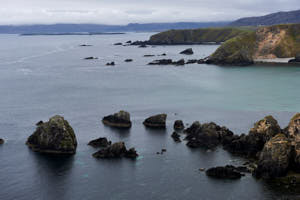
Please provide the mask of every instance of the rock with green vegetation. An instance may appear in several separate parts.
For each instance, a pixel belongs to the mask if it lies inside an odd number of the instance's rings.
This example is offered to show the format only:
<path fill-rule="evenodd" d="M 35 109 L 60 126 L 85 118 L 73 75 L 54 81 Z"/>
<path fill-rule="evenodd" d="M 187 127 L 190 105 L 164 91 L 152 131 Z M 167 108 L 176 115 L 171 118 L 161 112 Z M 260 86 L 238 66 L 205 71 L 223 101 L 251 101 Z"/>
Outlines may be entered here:
<path fill-rule="evenodd" d="M 135 158 L 139 156 L 134 148 L 127 150 L 124 142 L 117 142 L 106 148 L 102 149 L 97 152 L 93 154 L 93 157 L 98 158 L 119 158 L 123 157 L 130 158 Z"/>
<path fill-rule="evenodd" d="M 284 58 L 296 57 L 300 50 L 300 24 L 288 24 L 286 25 L 277 25 L 264 27 L 260 27 L 255 31 L 249 31 L 248 33 L 239 35 L 227 41 L 223 44 L 205 61 L 209 64 L 228 65 L 248 65 L 252 64 L 257 60 Z"/>
<path fill-rule="evenodd" d="M 166 126 L 166 122 L 167 114 L 157 114 L 159 115 L 155 115 L 148 118 L 144 120 L 143 124 L 147 127 L 154 128 L 165 128 Z"/>
<path fill-rule="evenodd" d="M 45 153 L 62 154 L 76 154 L 77 142 L 76 137 L 72 127 L 69 124 L 62 116 L 57 115 L 50 118 L 48 122 L 44 122 L 40 121 L 37 125 L 35 132 L 29 137 L 26 143 L 30 148 L 34 151 Z"/>
<path fill-rule="evenodd" d="M 4 139 L 0 138 L 0 146 L 2 143 L 3 145 L 5 141 L 4 140 Z"/>
<path fill-rule="evenodd" d="M 286 129 L 288 137 L 291 139 L 293 153 L 292 161 L 293 161 L 292 165 L 293 164 L 292 168 L 296 171 L 299 172 L 300 170 L 300 113 L 296 113 L 291 119 L 287 128 Z"/>
<path fill-rule="evenodd" d="M 111 145 L 111 141 L 108 141 L 107 138 L 103 137 L 105 138 L 101 138 L 101 137 L 99 138 L 91 141 L 87 144 L 89 145 L 96 148 L 99 147 L 107 147 Z"/>
<path fill-rule="evenodd" d="M 114 127 L 121 128 L 130 128 L 132 124 L 130 118 L 130 114 L 128 112 L 124 111 L 119 111 L 119 112 L 112 115 L 105 116 L 102 120 L 103 124 Z"/>
<path fill-rule="evenodd" d="M 285 176 L 287 174 L 289 167 L 292 147 L 290 142 L 288 138 L 283 134 L 277 134 L 265 144 L 263 149 L 261 153 L 260 154 L 258 165 L 254 172 L 254 174 L 256 177 L 268 179 Z"/>
<path fill-rule="evenodd" d="M 239 28 L 202 28 L 201 29 L 197 29 L 175 30 L 171 30 L 159 33 L 151 36 L 149 41 L 147 41 L 148 44 L 157 45 L 167 45 L 190 44 L 202 44 L 219 43 L 224 42 L 241 34 L 248 32 L 248 30 Z"/>

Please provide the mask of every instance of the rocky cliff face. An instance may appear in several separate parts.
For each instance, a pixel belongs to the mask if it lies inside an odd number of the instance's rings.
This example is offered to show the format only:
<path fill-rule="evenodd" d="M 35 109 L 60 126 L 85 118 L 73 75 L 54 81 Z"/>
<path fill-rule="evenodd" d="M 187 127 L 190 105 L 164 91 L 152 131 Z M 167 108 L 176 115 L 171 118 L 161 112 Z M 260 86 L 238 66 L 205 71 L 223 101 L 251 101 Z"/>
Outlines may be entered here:
<path fill-rule="evenodd" d="M 238 36 L 227 41 L 216 50 L 216 52 L 211 55 L 208 60 L 209 63 L 218 64 L 225 64 L 246 65 L 251 64 L 257 59 L 263 59 L 286 58 L 295 57 L 300 51 L 300 24 L 292 24 L 288 25 L 279 25 L 266 27 L 262 27 L 258 28 L 255 32 L 242 35 Z"/>

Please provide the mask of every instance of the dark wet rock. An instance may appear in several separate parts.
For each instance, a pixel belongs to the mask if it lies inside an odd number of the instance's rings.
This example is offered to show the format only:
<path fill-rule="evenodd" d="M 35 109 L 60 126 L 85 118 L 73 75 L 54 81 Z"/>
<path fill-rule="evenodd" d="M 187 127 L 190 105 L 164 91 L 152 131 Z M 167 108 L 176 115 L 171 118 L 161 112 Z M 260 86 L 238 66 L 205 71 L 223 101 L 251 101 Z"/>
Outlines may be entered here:
<path fill-rule="evenodd" d="M 114 45 L 118 46 L 123 45 L 122 43 L 115 43 Z"/>
<path fill-rule="evenodd" d="M 82 44 L 78 46 L 83 47 L 89 47 L 94 45 Z"/>
<path fill-rule="evenodd" d="M 291 63 L 300 63 L 300 54 L 297 54 L 294 59 L 289 60 L 288 62 Z"/>
<path fill-rule="evenodd" d="M 144 55 L 144 57 L 154 57 L 156 55 L 154 55 L 146 54 L 148 55 Z"/>
<path fill-rule="evenodd" d="M 162 149 L 161 152 L 167 152 L 167 149 Z"/>
<path fill-rule="evenodd" d="M 173 125 L 174 130 L 183 130 L 184 128 L 184 124 L 182 120 L 176 120 L 174 123 L 174 127 Z"/>
<path fill-rule="evenodd" d="M 26 143 L 30 148 L 34 151 L 45 153 L 62 154 L 76 154 L 77 142 L 75 134 L 72 128 L 69 124 L 63 117 L 57 115 L 51 118 L 50 118 L 48 122 L 39 122 L 35 131 L 28 139 Z"/>
<path fill-rule="evenodd" d="M 106 125 L 119 128 L 130 128 L 132 124 L 130 120 L 130 114 L 128 112 L 124 111 L 119 111 L 119 112 L 112 115 L 105 116 L 102 120 L 102 122 Z"/>
<path fill-rule="evenodd" d="M 99 59 L 97 57 L 87 57 L 83 59 L 88 60 Z"/>
<path fill-rule="evenodd" d="M 185 60 L 184 59 L 180 59 L 180 60 L 174 62 L 171 64 L 178 66 L 185 65 Z"/>
<path fill-rule="evenodd" d="M 0 146 L 2 143 L 3 145 L 5 141 L 4 140 L 4 139 L 0 138 Z"/>
<path fill-rule="evenodd" d="M 103 137 L 104 138 L 99 138 L 91 141 L 87 144 L 94 147 L 96 148 L 99 147 L 107 147 L 111 145 L 111 141 L 108 141 L 107 138 Z"/>
<path fill-rule="evenodd" d="M 135 150 L 134 148 L 127 150 L 125 145 L 124 142 L 117 142 L 119 143 L 115 143 L 108 147 L 100 150 L 92 155 L 94 156 L 92 157 L 99 158 L 119 158 L 123 157 L 134 158 L 138 157 L 138 155 Z"/>
<path fill-rule="evenodd" d="M 291 144 L 287 137 L 283 134 L 278 134 L 267 142 L 264 146 L 263 150 L 260 154 L 260 156 L 257 169 L 253 172 L 255 176 L 260 178 L 260 177 L 268 179 L 273 178 L 285 176 L 287 174 L 290 162 L 291 152 Z"/>
<path fill-rule="evenodd" d="M 186 64 L 194 64 L 198 62 L 198 60 L 196 59 L 191 59 L 187 61 Z"/>
<path fill-rule="evenodd" d="M 125 62 L 132 62 L 134 60 L 132 59 L 126 59 Z"/>
<path fill-rule="evenodd" d="M 107 66 L 114 66 L 115 64 L 115 62 L 110 62 L 105 65 Z"/>
<path fill-rule="evenodd" d="M 243 134 L 239 136 L 233 136 L 232 140 L 224 144 L 224 148 L 232 153 L 242 155 L 249 157 L 257 157 L 259 152 L 263 149 L 264 145 L 268 140 L 274 136 L 279 133 L 281 133 L 281 129 L 276 120 L 271 116 L 266 116 L 265 118 L 255 123 L 253 128 L 251 128 L 248 135 Z"/>
<path fill-rule="evenodd" d="M 210 149 L 214 148 L 220 144 L 221 144 L 224 138 L 233 136 L 233 134 L 230 130 L 225 127 L 221 127 L 214 123 L 213 122 L 209 123 L 202 124 L 202 125 L 198 122 L 194 122 L 191 127 L 185 130 L 186 134 L 187 132 L 188 134 L 185 139 L 188 140 L 187 145 L 188 146 L 192 148 L 196 148 L 201 147 Z"/>
<path fill-rule="evenodd" d="M 180 54 L 191 55 L 195 53 L 193 52 L 192 48 L 189 48 L 181 52 L 180 53 Z"/>
<path fill-rule="evenodd" d="M 236 167 L 229 165 L 228 165 L 224 167 L 223 166 L 219 167 L 214 167 L 207 170 L 206 171 L 206 175 L 210 177 L 221 179 L 240 179 L 244 174 L 241 173 Z"/>
<path fill-rule="evenodd" d="M 158 55 L 161 56 L 166 56 L 166 53 L 162 53 L 164 54 Z"/>
<path fill-rule="evenodd" d="M 144 48 L 149 47 L 145 44 L 141 44 L 140 46 L 139 44 L 139 48 Z"/>
<path fill-rule="evenodd" d="M 159 60 L 155 60 L 149 63 L 148 65 L 172 65 L 173 63 L 172 59 L 161 59 Z"/>
<path fill-rule="evenodd" d="M 177 132 L 173 132 L 173 134 L 171 136 L 175 142 L 181 142 L 180 136 Z"/>
<path fill-rule="evenodd" d="M 148 118 L 144 120 L 143 124 L 147 127 L 158 128 L 165 128 L 166 126 L 166 121 L 167 115 L 165 114 L 157 114 L 159 115 L 155 115 Z"/>
<path fill-rule="evenodd" d="M 131 43 L 131 45 L 138 46 L 143 45 L 147 45 L 148 43 L 148 41 L 135 41 Z"/>
<path fill-rule="evenodd" d="M 199 59 L 197 62 L 197 64 L 206 64 L 206 60 L 204 59 Z"/>
<path fill-rule="evenodd" d="M 131 44 L 133 42 L 130 40 L 125 43 L 127 44 Z"/>

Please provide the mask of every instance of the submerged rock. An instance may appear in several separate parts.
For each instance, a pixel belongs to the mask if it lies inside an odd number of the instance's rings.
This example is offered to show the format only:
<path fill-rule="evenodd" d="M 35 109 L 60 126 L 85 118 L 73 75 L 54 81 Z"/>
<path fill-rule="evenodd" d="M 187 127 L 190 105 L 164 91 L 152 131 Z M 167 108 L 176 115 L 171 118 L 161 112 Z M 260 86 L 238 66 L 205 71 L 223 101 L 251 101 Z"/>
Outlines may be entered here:
<path fill-rule="evenodd" d="M 26 143 L 30 148 L 34 151 L 45 153 L 64 154 L 75 154 L 76 152 L 77 142 L 75 134 L 72 128 L 69 124 L 63 117 L 57 115 L 51 118 L 50 118 L 48 122 L 39 122 L 35 131 L 28 139 Z"/>
<path fill-rule="evenodd" d="M 87 144 L 96 148 L 97 147 L 107 147 L 111 145 L 111 141 L 108 141 L 107 138 L 103 137 L 104 138 L 99 138 L 91 141 Z"/>
<path fill-rule="evenodd" d="M 82 44 L 78 46 L 83 47 L 89 47 L 94 45 Z"/>
<path fill-rule="evenodd" d="M 130 40 L 125 43 L 127 44 L 131 44 L 133 42 Z"/>
<path fill-rule="evenodd" d="M 132 59 L 126 59 L 125 62 L 132 62 L 134 60 Z"/>
<path fill-rule="evenodd" d="M 175 142 L 181 142 L 180 136 L 177 132 L 173 132 L 173 134 L 171 136 Z"/>
<path fill-rule="evenodd" d="M 88 60 L 99 59 L 97 57 L 87 57 L 83 59 Z"/>
<path fill-rule="evenodd" d="M 260 156 L 257 169 L 253 172 L 256 177 L 268 178 L 266 179 L 280 177 L 286 175 L 289 167 L 291 154 L 291 144 L 287 137 L 283 134 L 278 134 L 267 142 L 264 146 L 263 150 L 260 154 Z"/>
<path fill-rule="evenodd" d="M 106 125 L 114 127 L 123 128 L 130 128 L 132 124 L 130 120 L 130 114 L 128 112 L 124 111 L 119 111 L 119 112 L 112 115 L 105 116 L 102 120 L 102 122 Z"/>
<path fill-rule="evenodd" d="M 123 44 L 119 42 L 120 43 L 115 43 L 114 45 L 118 46 L 123 45 Z"/>
<path fill-rule="evenodd" d="M 195 53 L 193 52 L 192 48 L 189 48 L 181 52 L 180 53 L 180 54 L 191 55 Z"/>
<path fill-rule="evenodd" d="M 173 125 L 174 130 L 183 130 L 184 128 L 184 124 L 182 120 L 176 120 L 174 123 L 174 127 Z"/>
<path fill-rule="evenodd" d="M 2 143 L 3 145 L 5 141 L 4 140 L 4 139 L 0 138 L 0 146 Z"/>
<path fill-rule="evenodd" d="M 172 59 L 162 59 L 158 60 L 155 60 L 147 64 L 150 65 L 172 65 L 173 63 Z"/>
<path fill-rule="evenodd" d="M 185 65 L 185 60 L 183 59 L 179 59 L 181 60 L 176 61 L 171 64 L 179 66 L 181 65 Z"/>
<path fill-rule="evenodd" d="M 165 128 L 166 126 L 166 121 L 167 115 L 165 114 L 157 114 L 159 115 L 155 115 L 148 118 L 144 120 L 143 124 L 147 127 L 158 128 Z"/>
<path fill-rule="evenodd" d="M 110 62 L 105 64 L 107 65 L 105 66 L 114 66 L 115 64 L 115 62 Z"/>
<path fill-rule="evenodd" d="M 100 150 L 92 155 L 94 156 L 92 157 L 99 158 L 122 158 L 120 157 L 135 158 L 139 156 L 134 148 L 127 150 L 125 145 L 124 142 L 117 142 L 119 143 L 115 143 L 108 147 Z"/>
<path fill-rule="evenodd" d="M 154 57 L 155 55 L 146 54 L 146 55 L 143 56 L 145 57 Z"/>
<path fill-rule="evenodd" d="M 140 46 L 139 44 L 139 48 L 144 48 L 149 47 L 145 44 L 141 44 Z"/>
<path fill-rule="evenodd" d="M 224 167 L 214 167 L 207 170 L 206 171 L 206 175 L 214 178 L 223 179 L 238 179 L 245 175 L 241 173 L 236 167 L 229 165 L 228 165 Z"/>
<path fill-rule="evenodd" d="M 198 60 L 196 59 L 191 59 L 187 61 L 186 64 L 194 64 L 198 62 Z"/>

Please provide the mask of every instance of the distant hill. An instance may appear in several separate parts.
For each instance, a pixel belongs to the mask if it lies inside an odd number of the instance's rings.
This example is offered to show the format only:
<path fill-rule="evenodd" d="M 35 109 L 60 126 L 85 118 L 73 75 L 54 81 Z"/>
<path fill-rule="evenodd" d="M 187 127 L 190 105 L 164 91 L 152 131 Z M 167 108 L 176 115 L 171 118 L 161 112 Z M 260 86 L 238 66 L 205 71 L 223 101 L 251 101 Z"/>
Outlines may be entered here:
<path fill-rule="evenodd" d="M 57 34 L 64 33 L 92 33 L 115 32 L 152 32 L 163 31 L 171 29 L 192 29 L 197 28 L 216 27 L 220 27 L 225 26 L 230 22 L 179 22 L 177 23 L 153 23 L 143 24 L 133 23 L 126 25 L 113 25 L 91 24 L 64 24 L 42 25 L 20 25 L 16 26 L 12 25 L 3 26 L 5 25 L 0 26 L 0 34 L 39 34 L 53 33 Z"/>
<path fill-rule="evenodd" d="M 193 29 L 175 30 L 171 30 L 159 33 L 151 36 L 149 41 L 147 41 L 148 44 L 161 45 L 169 45 L 188 44 L 192 44 L 215 43 L 220 43 L 237 36 L 243 34 L 248 33 L 250 30 L 243 28 L 232 28 L 223 27 L 221 28 L 205 28 Z"/>
<path fill-rule="evenodd" d="M 283 12 L 279 12 L 263 16 L 257 17 L 252 17 L 242 18 L 235 21 L 229 24 L 229 26 L 251 26 L 270 25 L 285 24 L 296 23 L 300 23 L 300 10 L 294 10 L 296 11 Z"/>

